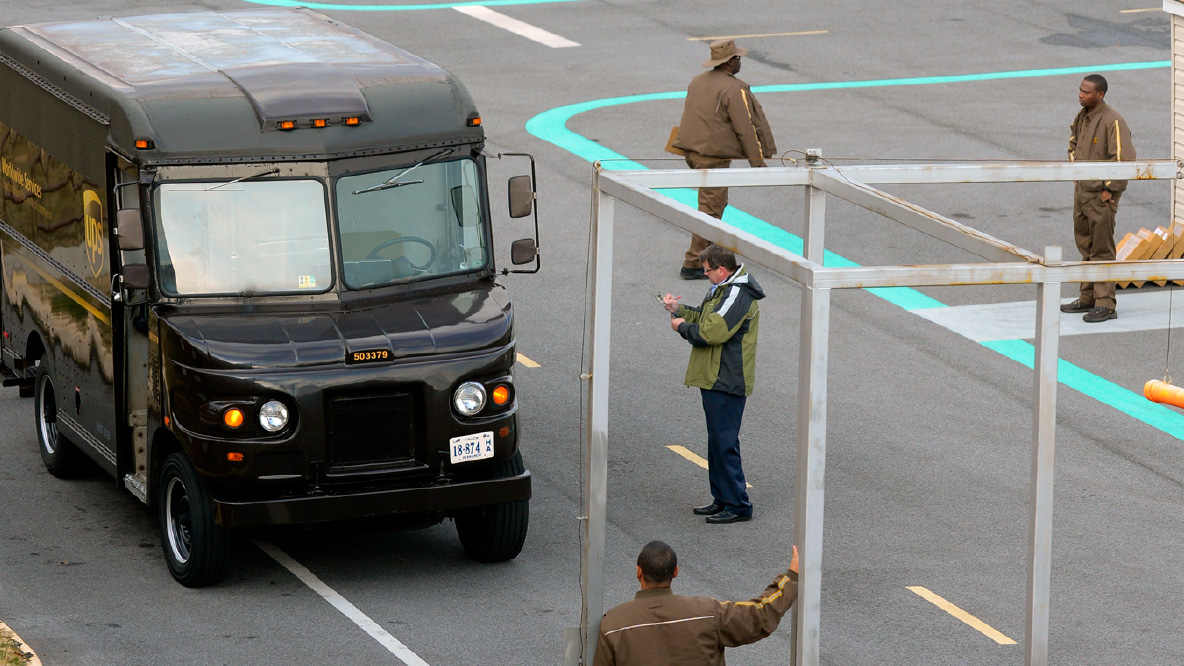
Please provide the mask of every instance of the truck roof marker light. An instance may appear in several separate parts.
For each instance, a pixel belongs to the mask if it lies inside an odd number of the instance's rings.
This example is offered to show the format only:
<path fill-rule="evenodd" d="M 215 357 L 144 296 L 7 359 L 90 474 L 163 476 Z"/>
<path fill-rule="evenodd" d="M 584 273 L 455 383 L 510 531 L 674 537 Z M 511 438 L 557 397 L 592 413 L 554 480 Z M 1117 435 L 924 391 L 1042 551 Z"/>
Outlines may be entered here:
<path fill-rule="evenodd" d="M 143 150 L 150 150 L 155 148 L 155 145 L 153 141 L 148 139 L 136 139 L 134 143 L 136 149 Z"/>
<path fill-rule="evenodd" d="M 345 117 L 343 120 L 343 124 L 347 126 L 356 126 L 360 125 L 360 117 L 355 116 L 351 117 Z"/>
<path fill-rule="evenodd" d="M 239 428 L 244 423 L 245 419 L 243 412 L 240 409 L 232 408 L 225 411 L 223 415 L 223 420 L 225 425 L 230 428 L 235 429 Z"/>
<path fill-rule="evenodd" d="M 314 128 L 322 128 L 327 127 L 329 123 L 328 119 L 315 119 L 311 122 Z"/>
<path fill-rule="evenodd" d="M 480 116 L 475 116 L 468 119 L 466 123 L 468 127 L 474 127 L 482 125 L 482 120 Z"/>
<path fill-rule="evenodd" d="M 278 129 L 286 131 L 292 130 L 296 129 L 296 121 L 292 120 L 284 120 L 277 123 Z"/>
<path fill-rule="evenodd" d="M 226 457 L 228 461 L 233 462 L 242 462 L 244 459 L 244 454 L 240 452 L 228 452 Z"/>
<path fill-rule="evenodd" d="M 491 396 L 495 405 L 502 406 L 508 402 L 510 393 L 508 387 L 504 385 L 498 385 L 493 389 Z"/>

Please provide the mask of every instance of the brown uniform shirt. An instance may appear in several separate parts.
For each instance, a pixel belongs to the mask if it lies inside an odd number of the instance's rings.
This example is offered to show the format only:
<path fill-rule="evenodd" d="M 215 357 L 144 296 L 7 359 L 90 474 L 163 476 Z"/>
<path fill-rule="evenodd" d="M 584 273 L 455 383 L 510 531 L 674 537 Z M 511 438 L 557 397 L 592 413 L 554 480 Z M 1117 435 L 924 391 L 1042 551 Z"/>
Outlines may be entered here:
<path fill-rule="evenodd" d="M 727 72 L 713 69 L 696 76 L 689 85 L 678 134 L 674 147 L 716 158 L 748 159 L 752 167 L 760 165 L 765 157 L 773 157 L 777 152 L 770 127 L 762 108 L 746 83 Z"/>
<path fill-rule="evenodd" d="M 797 574 L 789 570 L 768 586 L 760 596 L 749 601 L 737 602 L 718 601 L 712 598 L 675 595 L 669 587 L 639 591 L 633 600 L 609 610 L 602 619 L 593 666 L 721 666 L 725 665 L 724 648 L 752 643 L 770 635 L 797 597 Z"/>
<path fill-rule="evenodd" d="M 1127 123 L 1120 114 L 1104 102 L 1100 102 L 1092 110 L 1082 107 L 1070 126 L 1071 134 L 1069 142 L 1068 153 L 1069 161 L 1132 161 L 1136 159 L 1136 152 Z M 1086 191 L 1097 191 L 1108 189 L 1114 192 L 1123 192 L 1127 186 L 1127 181 L 1123 180 L 1105 181 L 1094 180 L 1090 181 L 1079 181 L 1079 186 Z"/>

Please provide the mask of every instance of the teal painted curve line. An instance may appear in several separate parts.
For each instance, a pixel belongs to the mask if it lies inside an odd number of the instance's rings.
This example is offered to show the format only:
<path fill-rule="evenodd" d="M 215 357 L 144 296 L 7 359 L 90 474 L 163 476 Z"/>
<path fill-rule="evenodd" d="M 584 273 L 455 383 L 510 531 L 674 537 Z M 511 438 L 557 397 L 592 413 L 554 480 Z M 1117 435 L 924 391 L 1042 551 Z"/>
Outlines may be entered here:
<path fill-rule="evenodd" d="M 567 128 L 566 124 L 574 116 L 597 109 L 649 101 L 684 99 L 686 92 L 676 91 L 609 98 L 562 106 L 537 114 L 526 123 L 526 130 L 533 135 L 590 162 L 599 161 L 605 170 L 644 170 L 649 168 Z M 1147 400 L 1141 396 L 1060 358 L 1058 365 L 1059 382 L 1178 439 L 1184 439 L 1184 415 Z M 759 86 L 753 87 L 754 92 L 795 92 L 909 85 L 928 85 L 1019 78 L 1058 76 L 1099 72 L 1153 69 L 1170 67 L 1171 61 L 1150 61 L 1085 67 L 1021 70 L 962 75 Z M 729 205 L 725 212 L 723 221 L 800 255 L 802 251 L 802 238 Z M 907 311 L 924 308 L 945 307 L 945 304 L 908 287 L 866 288 L 870 293 Z M 1004 356 L 1032 368 L 1035 350 L 1032 344 L 1022 340 L 1004 340 L 978 343 Z M 692 208 L 697 206 L 697 193 L 692 189 L 663 190 L 668 196 Z M 853 267 L 859 264 L 826 250 L 823 265 Z"/>
<path fill-rule="evenodd" d="M 1061 383 L 1091 397 L 1106 396 L 1111 406 L 1178 439 L 1184 439 L 1184 418 L 1178 413 L 1162 405 L 1151 402 L 1144 397 L 1089 372 L 1064 360 L 1058 359 L 1058 378 Z M 1022 340 L 981 341 L 981 345 L 1030 368 L 1034 368 L 1035 346 Z"/>
<path fill-rule="evenodd" d="M 244 0 L 250 3 L 263 5 L 285 7 L 304 7 L 321 10 L 352 11 L 404 11 L 442 9 L 471 6 L 501 6 L 563 2 L 577 2 L 583 0 L 496 0 L 461 2 L 451 2 L 431 4 L 397 5 L 370 5 L 330 3 L 304 2 L 300 0 Z"/>

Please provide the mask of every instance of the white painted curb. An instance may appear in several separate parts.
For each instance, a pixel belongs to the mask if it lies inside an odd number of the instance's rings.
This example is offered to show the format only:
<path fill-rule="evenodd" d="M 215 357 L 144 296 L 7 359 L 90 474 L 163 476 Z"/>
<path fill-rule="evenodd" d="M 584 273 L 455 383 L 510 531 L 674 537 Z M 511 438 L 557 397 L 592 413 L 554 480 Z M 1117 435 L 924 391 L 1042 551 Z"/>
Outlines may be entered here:
<path fill-rule="evenodd" d="M 41 662 L 32 649 L 13 631 L 2 621 L 0 621 L 0 634 L 5 634 L 11 636 L 19 645 L 19 649 L 26 653 L 33 654 L 32 658 L 27 662 L 28 666 L 41 666 Z"/>

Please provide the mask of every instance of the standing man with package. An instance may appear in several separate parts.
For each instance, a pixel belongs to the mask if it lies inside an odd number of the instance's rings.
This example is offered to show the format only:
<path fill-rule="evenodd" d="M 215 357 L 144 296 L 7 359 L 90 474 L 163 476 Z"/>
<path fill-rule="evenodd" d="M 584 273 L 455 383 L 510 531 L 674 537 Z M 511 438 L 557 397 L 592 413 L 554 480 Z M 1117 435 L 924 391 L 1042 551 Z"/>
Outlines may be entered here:
<path fill-rule="evenodd" d="M 747 159 L 751 167 L 766 167 L 764 158 L 775 156 L 776 148 L 772 133 L 761 106 L 745 82 L 735 77 L 741 68 L 741 56 L 747 55 L 747 49 L 737 47 L 731 38 L 710 43 L 711 59 L 701 64 L 712 69 L 695 77 L 688 87 L 683 113 L 673 147 L 684 151 L 687 164 L 692 169 L 730 168 L 732 159 Z M 728 189 L 722 186 L 698 189 L 698 210 L 721 220 L 728 201 Z M 699 255 L 710 242 L 694 233 L 679 275 L 684 279 L 706 279 L 699 265 Z"/>
<path fill-rule="evenodd" d="M 753 513 L 753 506 L 748 497 L 740 452 L 739 436 L 746 399 L 752 392 L 754 384 L 759 315 L 758 301 L 766 295 L 744 265 L 737 266 L 735 254 L 726 248 L 711 244 L 700 256 L 702 269 L 713 284 L 700 307 L 680 305 L 677 298 L 670 294 L 663 296 L 663 305 L 672 314 L 671 327 L 692 346 L 684 384 L 700 388 L 708 433 L 708 465 L 710 488 L 713 500 L 710 504 L 693 509 L 693 514 L 706 516 L 706 522 L 716 524 L 749 521 Z"/>
<path fill-rule="evenodd" d="M 1069 161 L 1134 161 L 1136 154 L 1129 128 L 1122 116 L 1104 101 L 1108 86 L 1106 79 L 1097 73 L 1085 77 L 1081 83 L 1078 96 L 1082 108 L 1072 122 L 1068 151 Z M 1117 203 L 1128 184 L 1125 180 L 1079 181 L 1075 184 L 1073 216 L 1075 241 L 1084 261 L 1113 261 L 1117 258 L 1114 234 Z M 1081 283 L 1079 299 L 1061 306 L 1061 312 L 1072 313 L 1084 312 L 1083 322 L 1096 323 L 1116 318 L 1116 284 L 1112 282 Z"/>

